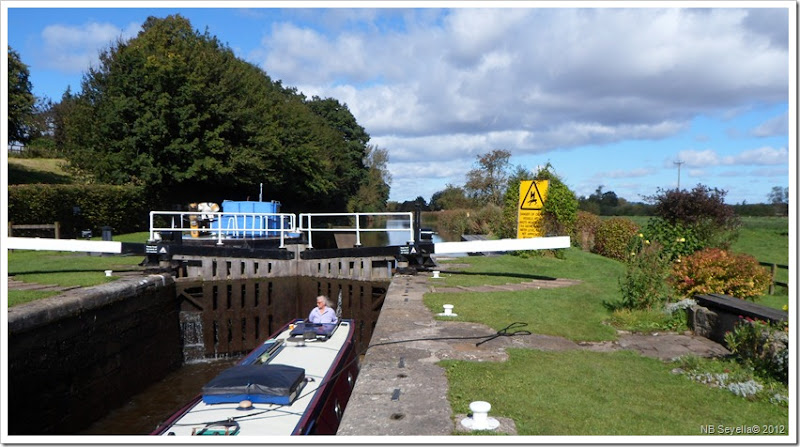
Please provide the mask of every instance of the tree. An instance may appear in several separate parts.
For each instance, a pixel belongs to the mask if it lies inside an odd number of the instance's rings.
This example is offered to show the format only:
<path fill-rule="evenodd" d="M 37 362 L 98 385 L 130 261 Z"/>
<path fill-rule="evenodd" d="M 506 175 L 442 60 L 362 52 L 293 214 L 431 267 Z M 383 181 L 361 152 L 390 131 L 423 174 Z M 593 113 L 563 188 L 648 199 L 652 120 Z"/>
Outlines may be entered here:
<path fill-rule="evenodd" d="M 545 166 L 540 168 L 534 175 L 535 180 L 549 180 L 549 184 L 547 196 L 543 207 L 544 215 L 545 232 L 549 235 L 568 235 L 573 234 L 574 227 L 577 217 L 578 202 L 574 192 L 570 190 L 560 177 L 555 171 L 554 167 L 548 162 Z"/>
<path fill-rule="evenodd" d="M 385 211 L 390 192 L 391 174 L 388 169 L 388 151 L 373 145 L 367 145 L 367 152 L 365 156 L 364 163 L 368 170 L 367 176 L 356 193 L 349 201 L 347 207 L 348 212 L 380 212 Z"/>
<path fill-rule="evenodd" d="M 771 203 L 775 209 L 776 213 L 783 215 L 788 215 L 789 192 L 789 188 L 787 187 L 774 186 L 768 196 L 769 203 Z"/>
<path fill-rule="evenodd" d="M 473 203 L 465 194 L 464 188 L 455 186 L 451 184 L 447 184 L 444 190 L 438 191 L 431 196 L 430 203 L 431 209 L 435 211 L 470 208 Z"/>
<path fill-rule="evenodd" d="M 29 71 L 27 66 L 22 62 L 18 53 L 9 46 L 8 51 L 8 142 L 28 143 L 35 135 L 34 116 L 36 99 L 32 92 L 32 85 L 29 79 Z"/>
<path fill-rule="evenodd" d="M 342 210 L 358 189 L 367 173 L 363 163 L 367 136 L 346 109 L 333 100 L 308 101 L 294 89 L 272 81 L 263 70 L 238 58 L 214 36 L 195 31 L 187 19 L 176 15 L 164 18 L 148 17 L 138 36 L 128 41 L 119 40 L 101 54 L 99 64 L 85 75 L 80 94 L 62 99 L 63 109 L 56 132 L 72 165 L 102 183 L 146 185 L 153 193 L 168 197 L 171 202 L 246 198 L 255 194 L 262 182 L 269 197 L 283 202 L 285 212 L 293 209 Z M 348 124 L 348 128 L 336 127 L 339 122 Z"/>
<path fill-rule="evenodd" d="M 511 154 L 505 150 L 496 149 L 489 153 L 477 156 L 477 166 L 467 173 L 467 181 L 465 185 L 465 190 L 481 204 L 492 204 L 498 206 L 502 206 L 503 198 L 508 177 L 509 161 Z"/>

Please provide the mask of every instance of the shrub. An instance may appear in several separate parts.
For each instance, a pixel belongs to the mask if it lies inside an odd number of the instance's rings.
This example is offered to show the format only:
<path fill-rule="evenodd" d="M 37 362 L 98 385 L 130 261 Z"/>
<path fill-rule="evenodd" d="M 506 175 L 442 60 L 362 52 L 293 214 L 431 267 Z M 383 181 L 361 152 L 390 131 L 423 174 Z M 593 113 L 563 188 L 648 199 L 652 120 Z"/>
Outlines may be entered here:
<path fill-rule="evenodd" d="M 686 226 L 678 222 L 672 223 L 660 218 L 651 218 L 642 232 L 643 236 L 648 240 L 658 243 L 662 248 L 662 255 L 669 260 L 673 261 L 689 255 L 703 248 L 702 242 L 697 236 L 694 228 Z"/>
<path fill-rule="evenodd" d="M 596 230 L 594 244 L 594 252 L 607 257 L 624 261 L 630 256 L 630 243 L 632 239 L 637 233 L 639 228 L 637 224 L 630 220 L 623 218 L 615 217 L 604 221 Z"/>
<path fill-rule="evenodd" d="M 757 260 L 751 256 L 744 254 L 736 254 L 715 248 L 706 248 L 678 261 L 674 265 L 670 280 L 678 293 L 684 296 L 689 297 L 699 294 L 717 293 L 733 296 L 744 299 L 754 299 L 765 291 L 771 281 L 771 277 L 768 271 L 758 264 Z"/>
<path fill-rule="evenodd" d="M 578 211 L 577 213 L 575 225 L 572 237 L 573 237 L 573 244 L 585 251 L 592 251 L 594 244 L 595 234 L 597 230 L 602 223 L 602 219 L 598 216 L 589 212 L 583 211 Z"/>
<path fill-rule="evenodd" d="M 668 302 L 672 292 L 667 281 L 670 271 L 670 262 L 662 257 L 660 247 L 640 237 L 634 237 L 631 244 L 630 253 L 626 263 L 626 273 L 619 280 L 619 287 L 621 294 L 621 300 L 616 303 L 607 304 L 607 307 L 618 308 L 646 310 L 662 308 L 666 302 Z"/>
<path fill-rule="evenodd" d="M 741 321 L 736 326 L 733 331 L 726 334 L 725 339 L 728 348 L 743 365 L 751 367 L 759 373 L 778 380 L 784 383 L 788 382 L 788 335 L 785 323 L 771 324 L 763 321 L 740 317 Z"/>
<path fill-rule="evenodd" d="M 148 214 L 150 206 L 144 188 L 106 185 L 58 185 L 32 184 L 30 185 L 12 185 L 8 187 L 8 215 L 10 221 L 22 224 L 31 224 L 60 222 L 64 237 L 78 237 L 81 229 L 92 229 L 98 234 L 102 226 L 111 226 L 116 234 L 140 231 L 149 227 Z"/>
<path fill-rule="evenodd" d="M 502 210 L 498 205 L 488 204 L 483 207 L 471 213 L 470 214 L 470 223 L 469 234 L 484 234 L 495 235 L 494 227 L 496 222 L 500 221 L 502 217 Z"/>
<path fill-rule="evenodd" d="M 673 189 L 669 190 L 659 190 L 655 196 L 647 197 L 648 201 L 654 202 L 654 214 L 672 225 L 680 224 L 686 229 L 692 229 L 699 242 L 700 248 L 713 247 L 727 249 L 737 236 L 740 225 L 740 221 L 731 206 L 724 203 L 725 191 L 699 184 L 690 191 Z"/>

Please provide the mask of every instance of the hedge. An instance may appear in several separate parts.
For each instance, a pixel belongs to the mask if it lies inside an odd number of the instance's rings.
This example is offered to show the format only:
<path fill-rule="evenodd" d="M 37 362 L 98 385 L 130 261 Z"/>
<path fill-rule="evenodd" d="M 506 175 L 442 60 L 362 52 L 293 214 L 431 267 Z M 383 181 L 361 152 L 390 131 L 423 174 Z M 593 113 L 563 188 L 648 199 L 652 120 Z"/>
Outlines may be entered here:
<path fill-rule="evenodd" d="M 25 185 L 8 185 L 8 221 L 17 224 L 47 224 L 60 221 L 62 237 L 69 238 L 79 237 L 81 230 L 91 229 L 95 235 L 99 235 L 103 226 L 110 226 L 115 234 L 143 231 L 149 229 L 149 212 L 151 207 L 144 188 L 128 186 L 96 185 L 25 184 Z"/>

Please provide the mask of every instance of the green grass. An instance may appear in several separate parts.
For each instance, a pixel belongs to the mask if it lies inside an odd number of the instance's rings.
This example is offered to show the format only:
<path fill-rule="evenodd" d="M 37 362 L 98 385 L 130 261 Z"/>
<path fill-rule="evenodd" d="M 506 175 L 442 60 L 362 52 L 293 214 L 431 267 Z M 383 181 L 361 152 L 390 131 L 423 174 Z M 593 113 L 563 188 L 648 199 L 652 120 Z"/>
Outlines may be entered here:
<path fill-rule="evenodd" d="M 122 255 L 100 256 L 81 253 L 46 251 L 14 250 L 8 253 L 8 274 L 17 280 L 25 282 L 66 287 L 76 286 L 85 287 L 93 286 L 116 280 L 116 276 L 106 277 L 104 270 L 121 271 L 138 271 L 143 269 L 138 265 L 144 257 L 136 254 L 132 256 Z M 48 298 L 58 292 L 29 291 L 21 290 L 8 290 L 8 307 L 39 299 Z"/>
<path fill-rule="evenodd" d="M 9 290 L 8 303 L 8 308 L 18 305 L 34 301 L 51 297 L 59 294 L 61 292 L 55 291 L 47 291 L 25 290 Z"/>
<path fill-rule="evenodd" d="M 671 365 L 627 351 L 600 353 L 585 351 L 548 352 L 535 350 L 509 349 L 509 360 L 505 363 L 454 361 L 439 362 L 445 368 L 449 383 L 448 397 L 455 413 L 468 413 L 469 402 L 484 399 L 492 404 L 492 415 L 513 418 L 519 435 L 701 435 L 700 427 L 708 424 L 729 426 L 774 424 L 788 426 L 788 409 L 761 400 L 752 402 L 724 390 L 711 388 L 691 381 L 684 376 L 670 373 Z"/>
<path fill-rule="evenodd" d="M 40 183 L 51 184 L 68 184 L 73 182 L 73 177 L 63 168 L 66 162 L 62 159 L 14 158 L 8 158 L 8 185 Z"/>
<path fill-rule="evenodd" d="M 616 338 L 614 329 L 601 323 L 608 317 L 608 312 L 602 305 L 603 300 L 615 300 L 618 294 L 616 279 L 623 271 L 622 263 L 571 248 L 566 250 L 566 260 L 541 257 L 527 259 L 508 255 L 497 257 L 473 257 L 466 260 L 472 265 L 462 274 L 446 273 L 443 282 L 436 285 L 457 284 L 466 286 L 489 284 L 501 284 L 528 281 L 533 277 L 543 277 L 580 279 L 582 283 L 568 287 L 548 289 L 528 289 L 523 291 L 482 293 L 477 292 L 431 293 L 425 295 L 424 302 L 434 313 L 441 312 L 442 304 L 454 304 L 458 320 L 481 322 L 495 329 L 500 329 L 515 321 L 529 323 L 528 329 L 535 333 L 560 336 L 575 340 L 612 340 Z"/>

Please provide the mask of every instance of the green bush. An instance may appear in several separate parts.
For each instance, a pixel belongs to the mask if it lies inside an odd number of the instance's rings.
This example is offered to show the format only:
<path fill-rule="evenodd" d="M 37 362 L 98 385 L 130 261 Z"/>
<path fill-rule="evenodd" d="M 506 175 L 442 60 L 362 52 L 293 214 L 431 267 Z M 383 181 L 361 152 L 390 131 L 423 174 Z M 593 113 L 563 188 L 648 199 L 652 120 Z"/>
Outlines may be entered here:
<path fill-rule="evenodd" d="M 702 241 L 697 237 L 695 229 L 691 227 L 687 227 L 680 223 L 672 223 L 660 218 L 651 218 L 645 227 L 642 232 L 644 238 L 658 244 L 662 247 L 663 256 L 673 261 L 689 255 L 703 248 Z"/>
<path fill-rule="evenodd" d="M 630 256 L 630 242 L 637 233 L 639 229 L 638 225 L 629 219 L 615 217 L 604 221 L 596 230 L 594 244 L 594 252 L 606 257 L 624 261 Z"/>
<path fill-rule="evenodd" d="M 634 237 L 628 258 L 626 262 L 626 273 L 619 280 L 619 287 L 621 294 L 621 300 L 606 307 L 643 310 L 660 309 L 668 302 L 672 292 L 667 280 L 670 273 L 670 262 L 662 256 L 662 252 L 658 244 L 653 244 L 642 238 Z"/>
<path fill-rule="evenodd" d="M 646 198 L 655 204 L 654 211 L 655 215 L 672 225 L 679 225 L 684 229 L 691 229 L 699 248 L 713 247 L 726 249 L 736 240 L 741 223 L 732 206 L 725 204 L 724 199 L 726 191 L 699 184 L 690 191 L 673 189 L 668 191 L 659 189 L 656 195 Z"/>
<path fill-rule="evenodd" d="M 759 265 L 758 261 L 750 255 L 732 253 L 716 248 L 707 248 L 684 258 L 679 259 L 674 265 L 670 280 L 678 293 L 689 298 L 697 294 L 717 293 L 733 296 L 743 299 L 754 299 L 765 292 L 771 281 L 771 277 L 767 269 Z"/>
<path fill-rule="evenodd" d="M 602 223 L 602 219 L 598 216 L 592 213 L 584 211 L 578 211 L 572 236 L 572 244 L 580 248 L 585 251 L 593 251 L 595 236 L 597 230 Z"/>
<path fill-rule="evenodd" d="M 149 213 L 151 206 L 142 187 L 99 185 L 63 185 L 29 184 L 27 185 L 9 185 L 8 190 L 8 211 L 9 221 L 20 224 L 43 224 L 58 221 L 61 225 L 62 238 L 78 237 L 82 229 L 92 229 L 97 235 L 104 226 L 111 226 L 114 233 L 126 233 L 145 230 L 149 227 Z"/>
<path fill-rule="evenodd" d="M 725 339 L 728 348 L 741 363 L 752 368 L 760 374 L 779 380 L 785 384 L 788 380 L 788 327 L 785 323 L 773 324 L 747 317 L 740 320 L 733 331 L 726 334 Z"/>

